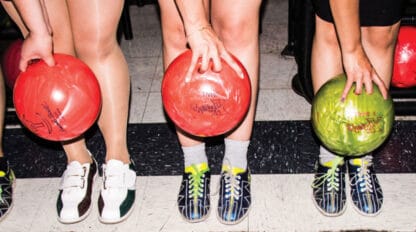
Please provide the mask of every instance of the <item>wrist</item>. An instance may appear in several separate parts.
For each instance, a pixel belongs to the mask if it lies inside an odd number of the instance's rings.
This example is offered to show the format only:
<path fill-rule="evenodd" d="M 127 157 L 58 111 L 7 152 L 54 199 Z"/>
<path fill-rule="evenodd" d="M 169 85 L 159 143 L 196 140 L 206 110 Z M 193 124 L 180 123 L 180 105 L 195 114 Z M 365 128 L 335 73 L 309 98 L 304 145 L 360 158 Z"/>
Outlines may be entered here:
<path fill-rule="evenodd" d="M 207 23 L 205 24 L 201 24 L 198 26 L 191 27 L 188 29 L 186 29 L 186 37 L 188 38 L 194 34 L 199 32 L 203 32 L 202 31 L 211 29 L 211 24 Z"/>

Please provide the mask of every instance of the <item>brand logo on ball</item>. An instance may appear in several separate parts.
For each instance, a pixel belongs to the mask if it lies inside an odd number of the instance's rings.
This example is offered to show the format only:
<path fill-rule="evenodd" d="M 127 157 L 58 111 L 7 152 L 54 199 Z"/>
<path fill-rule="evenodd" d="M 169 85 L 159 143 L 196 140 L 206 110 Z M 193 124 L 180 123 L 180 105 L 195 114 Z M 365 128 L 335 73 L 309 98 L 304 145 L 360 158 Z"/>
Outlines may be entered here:
<path fill-rule="evenodd" d="M 206 100 L 206 101 L 200 104 L 196 103 L 195 104 L 192 108 L 195 112 L 202 114 L 207 113 L 216 116 L 220 116 L 224 114 L 225 114 L 225 109 L 224 104 L 225 100 L 222 99 L 217 97 L 217 95 L 213 93 L 206 92 L 201 94 Z"/>
<path fill-rule="evenodd" d="M 382 132 L 384 125 L 383 119 L 382 115 L 378 112 L 374 112 L 370 113 L 371 112 L 366 112 L 364 113 L 359 113 L 358 116 L 359 118 L 363 118 L 364 123 L 360 123 L 348 122 L 346 124 L 347 129 L 352 132 L 359 133 L 375 133 Z M 377 116 L 373 117 L 370 117 L 371 114 Z M 364 115 L 362 116 L 359 115 Z"/>

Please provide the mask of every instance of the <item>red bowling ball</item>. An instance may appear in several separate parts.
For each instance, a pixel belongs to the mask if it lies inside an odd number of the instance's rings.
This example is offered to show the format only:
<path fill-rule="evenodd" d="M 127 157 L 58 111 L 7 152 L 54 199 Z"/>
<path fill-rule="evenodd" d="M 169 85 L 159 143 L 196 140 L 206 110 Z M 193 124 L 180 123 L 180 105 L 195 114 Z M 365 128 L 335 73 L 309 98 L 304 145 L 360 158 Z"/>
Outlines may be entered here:
<path fill-rule="evenodd" d="M 416 26 L 401 26 L 399 30 L 396 46 L 394 58 L 393 74 L 392 81 L 392 85 L 396 87 L 403 88 L 407 88 L 416 86 Z"/>
<path fill-rule="evenodd" d="M 6 85 L 11 89 L 13 89 L 15 82 L 17 78 L 20 73 L 19 67 L 19 63 L 20 59 L 23 40 L 19 39 L 14 41 L 8 46 L 3 55 L 1 65 Z"/>
<path fill-rule="evenodd" d="M 94 74 L 88 66 L 78 59 L 70 55 L 58 54 L 54 55 L 56 65 L 50 68 L 44 61 L 39 61 L 29 65 L 26 71 L 21 73 L 17 79 L 13 93 L 13 99 L 17 115 L 23 125 L 35 134 L 44 139 L 55 141 L 63 141 L 72 139 L 82 135 L 85 131 L 91 127 L 98 117 L 101 107 L 101 94 L 99 84 Z"/>
<path fill-rule="evenodd" d="M 222 59 L 222 70 L 219 72 L 215 72 L 210 69 L 204 73 L 199 72 L 198 67 L 194 70 L 190 80 L 185 80 L 185 75 L 189 68 L 192 56 L 192 52 L 189 50 L 180 55 L 170 64 L 165 73 L 162 85 L 162 99 L 165 111 L 177 127 L 190 134 L 201 137 L 207 137 L 220 135 L 228 132 L 238 126 L 245 116 L 249 108 L 251 97 L 251 87 L 249 78 L 247 72 L 241 63 L 235 59 L 240 66 L 244 73 L 244 78 L 239 77 L 237 73 Z"/>

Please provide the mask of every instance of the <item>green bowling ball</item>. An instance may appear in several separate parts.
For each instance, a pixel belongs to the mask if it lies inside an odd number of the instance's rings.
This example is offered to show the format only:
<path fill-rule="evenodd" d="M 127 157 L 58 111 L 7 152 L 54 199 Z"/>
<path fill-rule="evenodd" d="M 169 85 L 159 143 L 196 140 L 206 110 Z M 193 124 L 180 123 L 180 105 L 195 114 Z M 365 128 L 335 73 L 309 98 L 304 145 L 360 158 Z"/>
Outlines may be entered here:
<path fill-rule="evenodd" d="M 385 101 L 377 86 L 373 84 L 373 94 L 367 94 L 363 86 L 363 93 L 359 95 L 354 94 L 356 84 L 354 84 L 343 103 L 340 99 L 347 80 L 345 75 L 341 74 L 330 80 L 321 87 L 314 98 L 312 104 L 312 113 L 311 117 L 314 131 L 324 146 L 336 154 L 346 156 L 359 156 L 371 152 L 380 146 L 387 138 L 392 130 L 394 118 L 394 111 L 393 102 L 390 96 Z"/>

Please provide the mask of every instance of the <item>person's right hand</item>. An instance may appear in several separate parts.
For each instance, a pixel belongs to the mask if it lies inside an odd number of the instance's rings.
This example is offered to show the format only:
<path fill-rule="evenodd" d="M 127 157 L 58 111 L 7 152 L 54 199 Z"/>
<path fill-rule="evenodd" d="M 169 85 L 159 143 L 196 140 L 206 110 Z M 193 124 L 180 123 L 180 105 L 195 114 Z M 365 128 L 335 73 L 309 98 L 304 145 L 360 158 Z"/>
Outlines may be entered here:
<path fill-rule="evenodd" d="M 53 45 L 52 36 L 48 34 L 43 35 L 34 33 L 29 33 L 25 39 L 22 46 L 21 57 L 19 65 L 19 69 L 22 71 L 26 71 L 27 66 L 32 62 L 37 59 L 41 59 L 49 66 L 54 66 L 55 62 L 53 56 Z"/>
<path fill-rule="evenodd" d="M 225 48 L 222 42 L 214 31 L 210 24 L 209 25 L 202 27 L 188 30 L 191 32 L 187 35 L 188 43 L 192 51 L 192 60 L 185 80 L 189 81 L 191 77 L 193 72 L 198 64 L 199 59 L 201 59 L 201 64 L 198 70 L 203 73 L 209 69 L 210 62 L 211 60 L 213 65 L 212 70 L 218 72 L 222 70 L 221 57 L 225 61 L 235 70 L 239 77 L 244 78 L 243 71 L 231 55 Z"/>
<path fill-rule="evenodd" d="M 384 99 L 387 99 L 388 95 L 388 90 L 382 79 L 379 76 L 369 60 L 364 50 L 360 46 L 360 48 L 353 52 L 347 52 L 342 54 L 344 69 L 347 76 L 347 82 L 341 97 L 341 101 L 345 99 L 354 82 L 356 83 L 355 94 L 361 94 L 363 85 L 365 86 L 365 89 L 368 94 L 372 94 L 373 90 L 373 82 L 377 85 Z"/>

